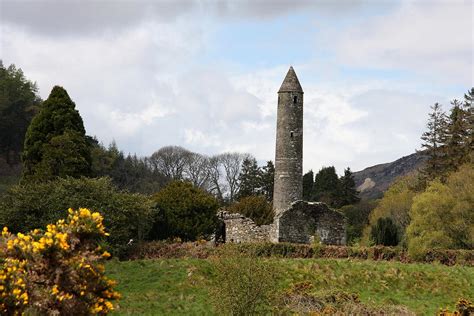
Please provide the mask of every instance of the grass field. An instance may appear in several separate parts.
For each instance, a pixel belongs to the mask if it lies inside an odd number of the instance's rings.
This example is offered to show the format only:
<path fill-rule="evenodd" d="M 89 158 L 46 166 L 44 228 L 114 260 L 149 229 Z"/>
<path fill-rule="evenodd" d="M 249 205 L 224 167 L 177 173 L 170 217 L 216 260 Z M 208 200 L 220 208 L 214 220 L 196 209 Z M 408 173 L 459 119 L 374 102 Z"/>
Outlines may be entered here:
<path fill-rule="evenodd" d="M 303 281 L 310 282 L 316 291 L 341 291 L 358 294 L 362 303 L 372 306 L 403 305 L 418 315 L 433 315 L 442 307 L 452 307 L 460 297 L 474 299 L 474 268 L 463 266 L 449 267 L 437 264 L 405 264 L 397 262 L 384 262 L 331 259 L 267 259 L 281 268 L 281 278 L 277 281 L 282 292 L 290 288 L 292 284 Z M 195 259 L 159 259 L 161 260 L 112 261 L 107 264 L 107 274 L 118 282 L 118 289 L 123 295 L 116 314 L 177 315 L 208 315 L 214 313 L 208 295 L 213 276 L 213 269 L 209 260 Z"/>

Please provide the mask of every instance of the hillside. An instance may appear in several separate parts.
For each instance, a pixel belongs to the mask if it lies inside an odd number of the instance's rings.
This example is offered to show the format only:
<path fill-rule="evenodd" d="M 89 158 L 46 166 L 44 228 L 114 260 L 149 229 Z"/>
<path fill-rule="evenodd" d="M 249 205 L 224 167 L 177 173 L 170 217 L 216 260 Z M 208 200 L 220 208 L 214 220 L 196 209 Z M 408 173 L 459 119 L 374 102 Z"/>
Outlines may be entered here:
<path fill-rule="evenodd" d="M 364 170 L 353 173 L 356 184 L 356 186 L 360 193 L 360 197 L 363 199 L 373 199 L 380 198 L 394 180 L 399 177 L 421 168 L 427 159 L 426 155 L 422 152 L 419 152 L 403 157 L 392 162 L 377 165 L 366 168 Z"/>

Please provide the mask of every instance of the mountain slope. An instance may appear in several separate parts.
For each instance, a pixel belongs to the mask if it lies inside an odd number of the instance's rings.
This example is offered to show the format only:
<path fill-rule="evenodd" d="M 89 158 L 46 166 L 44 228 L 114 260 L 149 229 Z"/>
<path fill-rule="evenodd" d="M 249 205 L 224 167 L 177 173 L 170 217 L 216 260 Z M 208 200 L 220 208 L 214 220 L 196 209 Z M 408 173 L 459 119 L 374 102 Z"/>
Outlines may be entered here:
<path fill-rule="evenodd" d="M 423 152 L 419 152 L 403 157 L 393 162 L 376 165 L 357 172 L 353 173 L 356 184 L 356 186 L 360 193 L 360 197 L 363 199 L 374 199 L 382 197 L 383 194 L 393 182 L 397 178 L 404 175 L 421 168 L 426 161 L 427 157 Z"/>

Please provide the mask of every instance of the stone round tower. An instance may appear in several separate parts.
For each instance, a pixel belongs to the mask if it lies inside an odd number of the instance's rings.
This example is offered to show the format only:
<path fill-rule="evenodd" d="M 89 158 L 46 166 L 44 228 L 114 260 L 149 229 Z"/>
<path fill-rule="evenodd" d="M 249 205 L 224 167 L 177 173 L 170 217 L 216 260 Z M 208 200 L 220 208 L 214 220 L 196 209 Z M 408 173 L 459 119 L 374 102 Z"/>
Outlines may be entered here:
<path fill-rule="evenodd" d="M 291 203 L 298 200 L 302 200 L 302 191 L 303 133 L 303 91 L 293 67 L 290 68 L 278 92 L 277 126 L 276 137 L 275 172 L 273 204 L 276 216 L 286 209 L 290 208 Z"/>

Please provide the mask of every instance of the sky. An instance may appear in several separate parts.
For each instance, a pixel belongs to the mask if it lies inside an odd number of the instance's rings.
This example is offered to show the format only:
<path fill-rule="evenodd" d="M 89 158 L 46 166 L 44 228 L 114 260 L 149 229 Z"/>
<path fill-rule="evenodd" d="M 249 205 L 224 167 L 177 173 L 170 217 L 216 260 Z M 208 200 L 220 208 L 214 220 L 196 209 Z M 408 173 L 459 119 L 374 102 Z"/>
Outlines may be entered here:
<path fill-rule="evenodd" d="M 179 145 L 196 152 L 210 155 L 226 152 L 245 152 L 254 155 L 261 164 L 274 158 L 276 126 L 277 92 L 290 66 L 294 67 L 304 91 L 304 171 L 334 165 L 340 174 L 346 166 L 356 171 L 373 165 L 392 161 L 420 150 L 420 137 L 425 128 L 431 105 L 439 101 L 447 111 L 453 98 L 460 99 L 474 84 L 473 2 L 460 0 L 428 1 L 341 0 L 337 1 L 254 0 L 101 1 L 73 0 L 0 0 L 0 57 L 4 65 L 14 64 L 23 70 L 27 78 L 37 83 L 41 97 L 46 100 L 53 86 L 60 85 L 66 89 L 83 118 L 87 134 L 94 135 L 106 146 L 114 140 L 124 152 L 146 157 L 165 145 Z"/>

